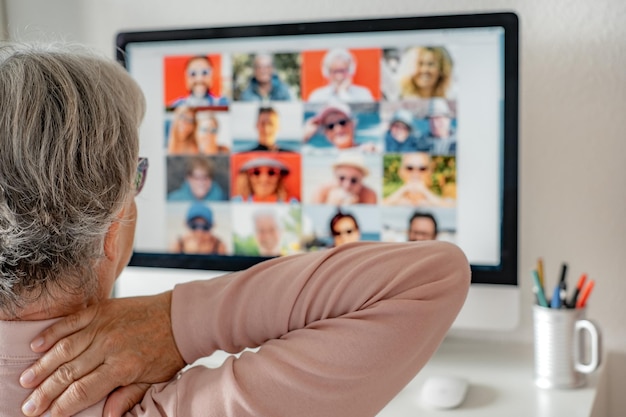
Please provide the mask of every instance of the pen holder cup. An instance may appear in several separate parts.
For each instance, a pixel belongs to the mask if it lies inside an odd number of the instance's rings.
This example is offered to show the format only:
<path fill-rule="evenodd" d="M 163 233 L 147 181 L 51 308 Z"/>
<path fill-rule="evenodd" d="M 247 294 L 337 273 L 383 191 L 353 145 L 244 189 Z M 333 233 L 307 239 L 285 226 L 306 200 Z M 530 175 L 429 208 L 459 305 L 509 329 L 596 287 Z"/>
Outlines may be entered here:
<path fill-rule="evenodd" d="M 536 386 L 546 389 L 578 388 L 585 385 L 586 381 L 585 375 L 594 371 L 599 367 L 601 359 L 601 335 L 598 326 L 591 321 L 585 319 L 585 308 L 571 309 L 566 308 L 554 309 L 535 305 L 533 309 L 534 344 L 534 373 Z"/>

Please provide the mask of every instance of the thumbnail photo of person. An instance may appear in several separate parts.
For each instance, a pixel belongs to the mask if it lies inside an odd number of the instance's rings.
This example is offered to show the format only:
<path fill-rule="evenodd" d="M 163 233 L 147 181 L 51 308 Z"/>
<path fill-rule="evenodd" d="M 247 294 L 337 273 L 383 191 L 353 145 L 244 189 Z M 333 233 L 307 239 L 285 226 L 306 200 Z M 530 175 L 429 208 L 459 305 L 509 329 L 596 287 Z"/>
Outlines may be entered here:
<path fill-rule="evenodd" d="M 297 100 L 300 95 L 300 54 L 288 53 L 273 54 L 260 52 L 252 54 L 232 54 L 233 76 L 233 100 L 238 101 L 250 101 L 266 103 L 274 101 L 282 101 Z"/>
<path fill-rule="evenodd" d="M 382 78 L 383 96 L 388 100 L 426 99 L 436 97 L 450 98 L 454 96 L 453 87 L 454 76 L 453 67 L 453 60 L 448 48 L 441 46 L 416 46 L 403 49 L 384 49 L 381 63 L 382 71 Z"/>
<path fill-rule="evenodd" d="M 277 153 L 259 152 L 249 152 L 231 155 L 231 189 L 232 201 L 237 202 L 272 203 L 296 203 L 300 201 L 301 179 L 301 159 L 300 154 L 288 152 Z"/>
<path fill-rule="evenodd" d="M 452 157 L 437 156 L 433 157 L 425 152 L 413 152 L 415 153 L 387 154 L 383 156 L 384 171 L 383 176 L 383 205 L 405 205 L 431 207 L 452 207 L 456 205 L 456 159 Z"/>
<path fill-rule="evenodd" d="M 196 139 L 200 153 L 206 155 L 213 155 L 230 153 L 230 136 L 228 126 L 229 117 L 227 111 L 205 111 L 196 111 Z"/>
<path fill-rule="evenodd" d="M 353 151 L 342 151 L 336 156 L 331 158 L 327 156 L 307 156 L 303 161 L 303 191 L 307 197 L 305 202 L 315 204 L 345 205 L 356 204 L 376 204 L 381 191 L 382 174 L 381 165 L 381 159 L 379 155 L 364 154 Z"/>
<path fill-rule="evenodd" d="M 180 105 L 175 110 L 172 118 L 167 128 L 168 132 L 167 137 L 167 153 L 170 155 L 176 155 L 199 154 L 199 148 L 196 136 L 197 123 L 195 117 L 196 113 L 193 108 L 185 105 Z"/>
<path fill-rule="evenodd" d="M 164 57 L 164 89 L 165 105 L 167 109 L 173 109 L 181 105 L 192 107 L 228 106 L 227 90 L 230 84 L 228 80 L 230 76 L 230 63 L 226 55 L 211 55 L 179 56 Z"/>
<path fill-rule="evenodd" d="M 302 247 L 307 251 L 313 251 L 330 248 L 354 241 L 380 241 L 380 207 L 373 205 L 364 205 L 341 207 L 326 205 L 304 205 L 302 211 Z"/>
<path fill-rule="evenodd" d="M 452 107 L 456 107 L 456 103 L 442 98 L 434 98 L 429 100 L 428 111 L 426 115 L 428 122 L 428 130 L 424 138 L 425 146 L 427 151 L 434 155 L 455 155 L 457 147 L 456 124 L 455 112 Z"/>
<path fill-rule="evenodd" d="M 358 49 L 350 50 L 342 48 L 336 48 L 325 51 L 307 51 L 302 53 L 302 82 L 303 100 L 312 103 L 324 103 L 334 100 L 353 103 L 377 101 L 380 97 L 380 80 L 379 65 L 381 53 L 380 49 Z"/>
<path fill-rule="evenodd" d="M 229 207 L 227 203 L 216 203 L 211 205 L 201 202 L 190 203 L 167 203 L 168 228 L 170 239 L 169 251 L 173 253 L 195 254 L 200 255 L 218 254 L 222 255 L 228 253 L 231 246 L 229 229 L 230 221 Z"/>
<path fill-rule="evenodd" d="M 212 155 L 230 153 L 230 136 L 228 130 L 228 113 L 224 111 L 215 111 L 201 110 L 185 105 L 180 105 L 174 111 L 166 116 L 166 146 L 168 155 L 186 155 L 199 154 Z"/>
<path fill-rule="evenodd" d="M 400 82 L 400 98 L 405 99 L 420 98 L 449 97 L 450 89 L 453 79 L 453 61 L 448 51 L 445 47 L 437 46 L 422 46 L 411 48 L 403 54 L 402 61 L 407 64 L 406 73 L 401 75 Z"/>
<path fill-rule="evenodd" d="M 337 101 L 332 101 L 321 105 L 308 103 L 304 105 L 304 138 L 303 153 L 317 153 L 324 150 L 328 151 L 354 149 L 366 152 L 374 153 L 382 151 L 382 141 L 380 133 L 379 103 L 371 103 L 349 104 Z"/>
<path fill-rule="evenodd" d="M 425 144 L 420 143 L 421 134 L 416 128 L 413 114 L 409 110 L 403 109 L 398 109 L 393 114 L 389 122 L 389 127 L 385 134 L 385 143 L 384 147 L 386 152 L 413 152 L 426 150 Z"/>
<path fill-rule="evenodd" d="M 425 240 L 441 240 L 454 243 L 456 238 L 456 226 L 457 222 L 456 217 L 457 211 L 456 207 L 438 207 L 418 208 L 406 206 L 389 206 L 381 208 L 381 219 L 382 225 L 381 240 L 388 242 L 418 241 Z"/>
<path fill-rule="evenodd" d="M 427 111 L 428 104 L 429 100 L 412 100 L 410 101 L 385 101 L 380 104 L 381 123 L 384 127 L 384 150 L 388 153 L 396 153 L 426 151 L 430 150 L 424 139 L 425 132 L 428 130 L 428 125 L 424 115 Z"/>
<path fill-rule="evenodd" d="M 280 152 L 290 151 L 295 152 L 300 151 L 302 140 L 302 104 L 297 102 L 290 103 L 276 102 L 270 104 L 237 102 L 230 106 L 231 120 L 236 121 L 232 126 L 233 152 L 275 151 Z"/>
<path fill-rule="evenodd" d="M 166 161 L 167 167 L 167 201 L 223 201 L 228 200 L 229 180 L 229 157 L 221 156 L 212 157 L 196 155 L 194 156 L 168 156 Z"/>
<path fill-rule="evenodd" d="M 427 152 L 434 155 L 456 155 L 457 138 L 456 133 L 457 122 L 456 115 L 456 101 L 438 98 L 405 101 L 383 102 L 380 105 L 381 121 L 387 128 L 384 135 L 385 151 L 389 153 L 398 152 Z"/>
<path fill-rule="evenodd" d="M 353 214 L 338 209 L 335 215 L 330 219 L 329 226 L 330 233 L 333 239 L 333 247 L 337 247 L 347 243 L 356 242 L 361 240 L 361 236 L 358 221 Z"/>
<path fill-rule="evenodd" d="M 233 233 L 234 253 L 240 255 L 272 257 L 289 255 L 300 252 L 300 244 L 299 239 L 301 228 L 301 209 L 299 205 L 257 204 L 241 204 L 233 203 L 233 217 L 238 220 L 234 225 Z"/>
<path fill-rule="evenodd" d="M 401 57 L 402 53 L 400 49 L 394 48 L 390 48 L 388 49 L 383 49 L 381 60 L 381 92 L 383 101 L 395 101 L 399 99 L 400 93 L 398 78 L 399 69 L 401 64 Z"/>

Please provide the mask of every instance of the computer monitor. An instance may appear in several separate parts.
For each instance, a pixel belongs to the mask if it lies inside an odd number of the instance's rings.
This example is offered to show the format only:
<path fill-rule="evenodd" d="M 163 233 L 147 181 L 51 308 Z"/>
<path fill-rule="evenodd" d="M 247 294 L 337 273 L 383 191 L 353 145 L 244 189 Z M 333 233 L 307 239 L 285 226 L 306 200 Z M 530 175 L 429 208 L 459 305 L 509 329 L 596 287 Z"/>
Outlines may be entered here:
<path fill-rule="evenodd" d="M 147 109 L 140 133 L 140 155 L 149 159 L 148 181 L 137 201 L 139 214 L 133 258 L 116 286 L 116 295 L 155 292 L 178 282 L 246 268 L 270 257 L 326 249 L 352 239 L 382 241 L 434 238 L 454 242 L 465 252 L 472 266 L 472 284 L 468 300 L 454 327 L 504 330 L 516 326 L 519 315 L 519 290 L 517 278 L 518 90 L 518 20 L 514 13 L 483 14 L 392 18 L 185 29 L 119 32 L 117 39 L 118 57 L 145 92 Z M 438 230 L 412 230 L 409 221 L 417 211 L 426 223 L 434 218 Z"/>

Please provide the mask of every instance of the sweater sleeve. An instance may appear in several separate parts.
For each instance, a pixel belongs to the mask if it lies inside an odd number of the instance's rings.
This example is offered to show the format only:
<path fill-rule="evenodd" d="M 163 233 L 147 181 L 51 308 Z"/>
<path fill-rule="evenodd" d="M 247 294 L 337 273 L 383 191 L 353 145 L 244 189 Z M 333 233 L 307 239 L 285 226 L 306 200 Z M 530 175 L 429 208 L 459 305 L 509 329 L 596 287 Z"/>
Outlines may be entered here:
<path fill-rule="evenodd" d="M 217 370 L 196 366 L 182 373 L 173 381 L 153 387 L 142 403 L 133 410 L 133 415 L 156 416 L 332 416 L 353 417 L 374 416 L 417 374 L 440 344 L 464 302 L 470 282 L 470 269 L 464 254 L 452 243 L 432 242 L 391 243 L 359 242 L 324 251 L 272 259 L 245 270 L 209 280 L 177 285 L 173 291 L 172 318 L 174 335 L 181 354 L 188 363 L 219 350 L 238 352 L 245 348 L 261 347 L 227 359 Z"/>

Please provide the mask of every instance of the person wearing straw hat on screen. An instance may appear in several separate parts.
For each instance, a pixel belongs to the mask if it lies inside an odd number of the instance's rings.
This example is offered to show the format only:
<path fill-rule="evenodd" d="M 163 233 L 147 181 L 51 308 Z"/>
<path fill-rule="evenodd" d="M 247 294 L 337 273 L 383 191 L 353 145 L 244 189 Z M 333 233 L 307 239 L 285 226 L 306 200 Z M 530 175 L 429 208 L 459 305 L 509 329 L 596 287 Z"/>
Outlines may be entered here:
<path fill-rule="evenodd" d="M 333 172 L 333 181 L 319 188 L 313 197 L 313 203 L 324 204 L 342 205 L 349 204 L 375 204 L 377 201 L 377 196 L 375 191 L 363 183 L 364 178 L 369 175 L 369 170 L 365 164 L 364 158 L 361 154 L 353 152 L 342 152 L 332 166 Z"/>
<path fill-rule="evenodd" d="M 297 199 L 289 194 L 284 182 L 290 171 L 289 167 L 279 160 L 267 157 L 262 157 L 249 160 L 239 168 L 239 173 L 235 181 L 235 194 L 232 201 L 263 202 L 297 202 Z"/>

